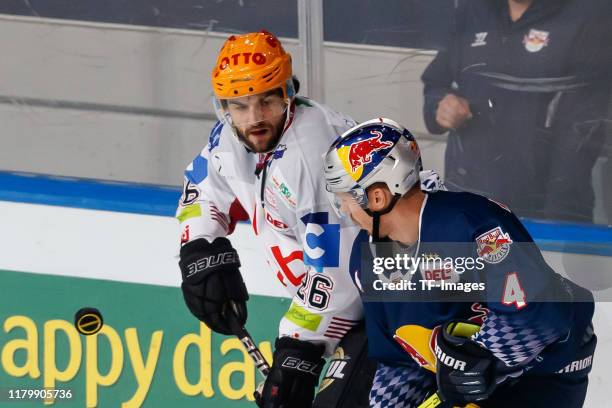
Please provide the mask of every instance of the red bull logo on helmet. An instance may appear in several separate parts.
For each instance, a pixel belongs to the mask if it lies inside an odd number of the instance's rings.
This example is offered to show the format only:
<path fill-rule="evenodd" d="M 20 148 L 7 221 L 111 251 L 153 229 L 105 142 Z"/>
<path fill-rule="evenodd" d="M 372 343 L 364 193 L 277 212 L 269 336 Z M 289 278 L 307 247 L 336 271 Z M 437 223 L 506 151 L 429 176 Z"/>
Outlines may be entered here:
<path fill-rule="evenodd" d="M 338 148 L 338 154 L 347 173 L 356 181 L 362 178 L 364 166 L 372 162 L 374 154 L 379 151 L 393 147 L 394 143 L 390 141 L 386 141 L 382 140 L 383 136 L 382 132 L 375 130 L 371 130 L 370 133 L 373 137 L 357 141 L 349 145 Z"/>

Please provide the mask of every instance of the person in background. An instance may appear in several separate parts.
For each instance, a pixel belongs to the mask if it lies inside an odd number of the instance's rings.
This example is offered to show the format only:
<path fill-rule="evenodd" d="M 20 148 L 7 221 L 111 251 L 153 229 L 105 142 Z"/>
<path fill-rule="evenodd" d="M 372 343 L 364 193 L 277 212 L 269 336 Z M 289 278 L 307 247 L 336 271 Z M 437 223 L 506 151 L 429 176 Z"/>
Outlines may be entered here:
<path fill-rule="evenodd" d="M 591 184 L 591 172 L 605 139 L 605 121 L 610 92 L 610 68 L 612 61 L 612 3 L 604 0 L 459 0 L 456 4 L 450 38 L 446 47 L 440 51 L 421 76 L 424 85 L 424 117 L 428 130 L 435 134 L 449 132 L 445 158 L 445 183 L 450 190 L 468 190 L 500 200 L 514 209 L 519 216 L 583 222 L 591 222 L 593 218 L 594 194 Z"/>

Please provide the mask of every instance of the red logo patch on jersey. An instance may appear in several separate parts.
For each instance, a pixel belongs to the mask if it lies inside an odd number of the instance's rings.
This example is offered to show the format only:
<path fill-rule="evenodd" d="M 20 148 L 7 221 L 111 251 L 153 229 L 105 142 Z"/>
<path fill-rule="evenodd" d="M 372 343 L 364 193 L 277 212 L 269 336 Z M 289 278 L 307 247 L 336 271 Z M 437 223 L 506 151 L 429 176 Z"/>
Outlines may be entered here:
<path fill-rule="evenodd" d="M 524 36 L 523 42 L 526 50 L 533 53 L 541 50 L 548 45 L 549 41 L 549 32 L 540 30 L 530 29 L 529 33 Z"/>
<path fill-rule="evenodd" d="M 443 281 L 448 283 L 452 282 L 455 283 L 459 281 L 459 276 L 453 271 L 452 262 L 448 259 L 441 258 L 439 254 L 435 253 L 423 253 L 420 266 L 421 270 L 421 274 L 424 279 L 439 282 Z"/>
<path fill-rule="evenodd" d="M 190 237 L 190 229 L 189 225 L 186 225 L 182 233 L 181 238 L 181 244 L 187 243 L 189 241 Z"/>
<path fill-rule="evenodd" d="M 509 234 L 504 232 L 499 226 L 484 233 L 476 238 L 477 248 L 478 255 L 486 262 L 492 264 L 497 264 L 504 260 L 510 252 L 510 247 L 513 241 L 511 239 Z"/>
<path fill-rule="evenodd" d="M 275 229 L 281 231 L 285 230 L 289 228 L 288 225 L 276 217 L 272 215 L 269 211 L 265 210 L 265 218 L 268 223 L 269 224 Z"/>

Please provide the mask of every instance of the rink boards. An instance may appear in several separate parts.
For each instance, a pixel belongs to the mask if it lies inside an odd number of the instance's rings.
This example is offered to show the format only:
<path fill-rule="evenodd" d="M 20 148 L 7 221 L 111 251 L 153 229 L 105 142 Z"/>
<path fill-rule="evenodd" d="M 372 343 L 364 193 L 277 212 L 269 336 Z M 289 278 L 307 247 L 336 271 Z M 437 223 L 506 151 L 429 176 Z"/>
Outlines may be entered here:
<path fill-rule="evenodd" d="M 1 355 L 0 383 L 3 387 L 71 389 L 74 396 L 72 401 L 47 401 L 48 405 L 82 407 L 195 406 L 226 407 L 251 406 L 248 400 L 258 380 L 252 364 L 236 339 L 213 334 L 194 320 L 184 306 L 180 290 L 180 274 L 177 265 L 179 227 L 172 217 L 13 202 L 0 201 L 0 249 L 0 284 L 2 288 L 0 299 L 0 345 Z M 267 268 L 248 224 L 240 224 L 231 238 L 242 257 L 244 277 L 250 293 L 248 328 L 269 359 L 277 329 L 276 325 L 289 303 L 280 284 Z M 605 384 L 610 371 L 604 362 L 612 357 L 612 309 L 610 303 L 598 303 L 595 323 L 600 339 L 594 365 L 587 406 L 603 406 L 606 397 Z M 106 328 L 96 337 L 81 337 L 72 326 L 73 313 L 83 306 L 95 306 L 103 312 Z M 559 252 L 544 252 L 550 262 L 562 264 Z M 610 257 L 600 257 L 609 267 Z"/>

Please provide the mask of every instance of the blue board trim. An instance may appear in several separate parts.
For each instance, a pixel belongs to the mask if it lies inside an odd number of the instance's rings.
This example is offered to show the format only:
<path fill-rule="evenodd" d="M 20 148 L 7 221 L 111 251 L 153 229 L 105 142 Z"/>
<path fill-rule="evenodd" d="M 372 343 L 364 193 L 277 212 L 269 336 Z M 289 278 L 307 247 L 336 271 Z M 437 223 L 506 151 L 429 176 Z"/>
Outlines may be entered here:
<path fill-rule="evenodd" d="M 166 216 L 174 216 L 176 208 L 181 192 L 180 188 L 157 186 L 153 185 L 84 179 L 67 177 L 46 176 L 28 173 L 0 172 L 0 200 L 27 203 L 110 211 Z"/>
<path fill-rule="evenodd" d="M 182 190 L 178 187 L 168 187 L 153 185 L 95 180 L 24 173 L 6 172 L 0 171 L 0 200 L 16 202 L 131 213 L 165 216 L 173 216 Z M 542 250 L 612 256 L 612 226 L 585 224 L 576 224 L 523 219 L 524 224 Z"/>

